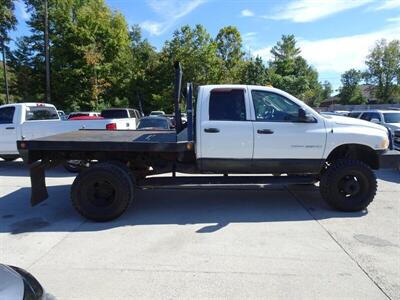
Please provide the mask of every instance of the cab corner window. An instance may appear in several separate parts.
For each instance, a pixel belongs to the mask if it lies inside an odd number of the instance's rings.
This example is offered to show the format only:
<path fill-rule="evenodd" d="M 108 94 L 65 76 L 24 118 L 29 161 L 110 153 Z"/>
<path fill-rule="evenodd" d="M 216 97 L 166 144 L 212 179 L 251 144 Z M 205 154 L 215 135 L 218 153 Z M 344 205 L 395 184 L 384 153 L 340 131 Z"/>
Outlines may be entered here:
<path fill-rule="evenodd" d="M 12 124 L 13 122 L 14 115 L 15 109 L 15 107 L 5 107 L 0 109 L 0 124 Z"/>
<path fill-rule="evenodd" d="M 245 98 L 243 89 L 231 89 L 227 90 L 212 90 L 210 94 L 209 107 L 209 120 L 224 121 L 242 121 L 246 120 Z"/>
<path fill-rule="evenodd" d="M 280 122 L 294 122 L 298 121 L 298 115 L 300 106 L 285 97 L 275 93 L 266 91 L 261 91 L 253 90 L 251 93 L 257 121 Z"/>

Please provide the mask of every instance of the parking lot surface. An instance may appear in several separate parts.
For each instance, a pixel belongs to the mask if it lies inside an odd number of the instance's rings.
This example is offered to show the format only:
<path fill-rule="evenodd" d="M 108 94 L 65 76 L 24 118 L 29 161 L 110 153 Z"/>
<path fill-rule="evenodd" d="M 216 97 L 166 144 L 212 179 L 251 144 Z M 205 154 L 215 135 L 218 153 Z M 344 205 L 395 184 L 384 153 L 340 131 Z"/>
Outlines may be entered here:
<path fill-rule="evenodd" d="M 331 210 L 323 203 L 316 186 L 281 186 L 262 189 L 137 190 L 137 199 L 125 214 L 116 221 L 105 223 L 96 223 L 85 220 L 76 213 L 70 202 L 69 189 L 75 176 L 61 169 L 48 172 L 49 199 L 35 208 L 29 207 L 30 183 L 27 170 L 21 162 L 6 163 L 0 160 L 0 262 L 25 268 L 37 277 L 47 291 L 59 299 L 210 299 L 329 299 L 343 298 L 354 299 L 400 299 L 400 174 L 397 170 L 378 171 L 379 190 L 374 201 L 364 213 L 342 213 Z"/>

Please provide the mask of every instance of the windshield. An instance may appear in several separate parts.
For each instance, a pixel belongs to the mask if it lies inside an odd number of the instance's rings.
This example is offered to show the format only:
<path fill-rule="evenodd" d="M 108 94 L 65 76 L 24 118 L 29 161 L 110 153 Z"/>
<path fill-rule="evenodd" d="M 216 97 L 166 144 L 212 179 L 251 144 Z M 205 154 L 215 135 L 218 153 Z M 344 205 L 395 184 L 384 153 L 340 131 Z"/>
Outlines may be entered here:
<path fill-rule="evenodd" d="M 385 123 L 400 123 L 400 112 L 396 113 L 396 112 L 392 113 L 385 113 L 383 114 L 384 116 Z"/>
<path fill-rule="evenodd" d="M 101 117 L 108 119 L 114 119 L 129 118 L 128 113 L 126 109 L 122 109 L 120 110 L 105 110 L 101 112 Z"/>
<path fill-rule="evenodd" d="M 148 118 L 150 119 L 144 119 L 140 120 L 140 121 L 137 128 L 139 129 L 150 128 L 169 129 L 169 125 L 167 120 L 165 119 L 152 119 Z"/>
<path fill-rule="evenodd" d="M 152 111 L 150 115 L 158 116 L 159 115 L 164 115 L 164 113 L 160 111 L 153 111 L 153 113 Z"/>
<path fill-rule="evenodd" d="M 50 120 L 59 119 L 59 116 L 57 111 L 54 107 L 36 106 L 27 106 L 26 109 L 26 121 L 41 120 Z"/>

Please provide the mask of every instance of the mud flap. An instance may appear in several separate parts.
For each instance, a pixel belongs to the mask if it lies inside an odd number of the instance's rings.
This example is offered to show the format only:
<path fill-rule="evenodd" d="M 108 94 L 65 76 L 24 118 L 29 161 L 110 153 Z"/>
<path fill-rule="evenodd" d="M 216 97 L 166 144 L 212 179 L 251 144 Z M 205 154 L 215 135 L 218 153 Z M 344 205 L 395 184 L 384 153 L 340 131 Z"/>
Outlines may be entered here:
<path fill-rule="evenodd" d="M 34 206 L 42 202 L 48 198 L 48 194 L 45 179 L 45 171 L 46 165 L 41 163 L 35 165 L 30 168 L 31 188 L 32 188 L 31 193 L 31 205 Z"/>

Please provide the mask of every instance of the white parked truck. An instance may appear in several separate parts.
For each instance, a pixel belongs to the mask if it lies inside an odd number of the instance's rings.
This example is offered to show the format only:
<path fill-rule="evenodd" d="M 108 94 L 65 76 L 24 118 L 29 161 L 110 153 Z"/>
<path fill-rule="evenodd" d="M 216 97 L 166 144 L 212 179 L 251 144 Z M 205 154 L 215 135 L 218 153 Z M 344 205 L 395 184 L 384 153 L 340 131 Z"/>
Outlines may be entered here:
<path fill-rule="evenodd" d="M 135 187 L 163 186 L 196 187 L 200 185 L 265 184 L 310 184 L 318 181 L 323 199 L 336 209 L 343 211 L 357 211 L 365 209 L 374 199 L 377 188 L 377 181 L 373 170 L 397 165 L 399 154 L 390 152 L 392 145 L 390 132 L 384 127 L 370 122 L 343 117 L 323 117 L 303 102 L 283 91 L 270 87 L 242 85 L 216 85 L 200 86 L 197 92 L 197 102 L 194 117 L 192 107 L 192 89 L 189 83 L 187 93 L 187 128 L 182 128 L 178 125 L 176 130 L 130 131 L 81 131 L 28 141 L 19 140 L 18 145 L 21 156 L 30 167 L 32 184 L 32 206 L 48 198 L 45 182 L 45 170 L 69 159 L 91 160 L 96 161 L 76 177 L 71 192 L 73 205 L 82 216 L 97 221 L 109 221 L 121 215 L 135 196 Z M 175 107 L 179 106 L 180 84 L 180 68 L 177 68 L 176 98 Z M 208 174 L 208 176 L 176 176 L 176 172 L 196 174 Z M 152 177 L 148 176 L 171 172 L 173 177 Z M 266 176 L 253 176 L 257 174 L 275 174 Z M 244 176 L 229 176 L 232 174 L 247 174 Z M 179 109 L 175 117 L 179 118 Z M 283 177 L 276 174 L 288 174 Z"/>
<path fill-rule="evenodd" d="M 19 157 L 16 140 L 29 140 L 57 134 L 85 129 L 107 129 L 111 130 L 136 129 L 136 119 L 132 118 L 120 119 L 79 120 L 71 121 L 65 121 L 61 120 L 57 111 L 54 105 L 39 103 L 17 103 L 0 106 L 0 157 L 6 160 L 13 160 Z"/>

